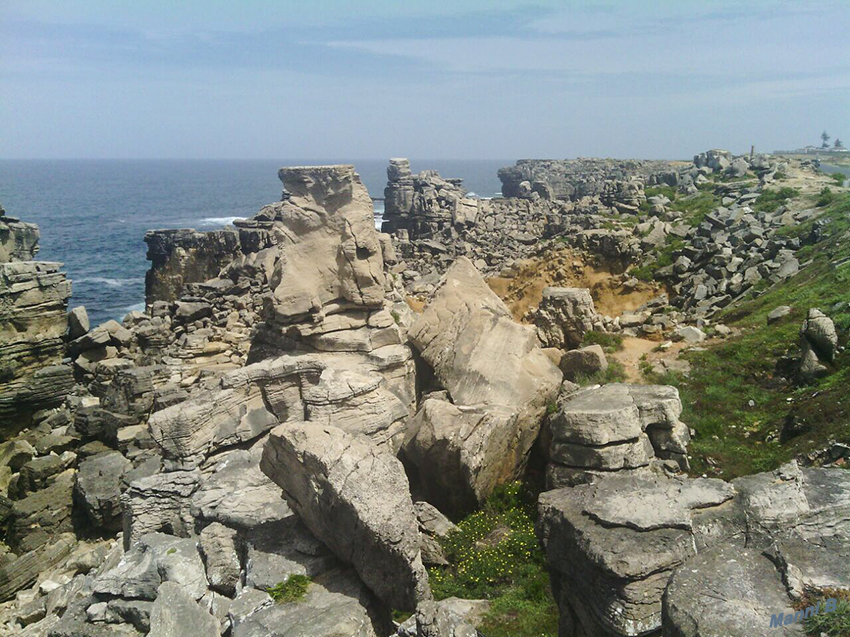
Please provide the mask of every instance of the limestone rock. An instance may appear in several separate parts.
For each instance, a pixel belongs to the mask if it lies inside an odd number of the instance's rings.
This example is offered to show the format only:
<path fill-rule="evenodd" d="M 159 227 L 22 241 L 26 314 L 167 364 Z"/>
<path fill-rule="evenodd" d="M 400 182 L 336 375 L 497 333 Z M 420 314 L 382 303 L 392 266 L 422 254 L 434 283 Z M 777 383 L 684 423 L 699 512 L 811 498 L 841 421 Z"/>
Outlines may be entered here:
<path fill-rule="evenodd" d="M 349 570 L 336 570 L 313 579 L 302 599 L 292 602 L 263 606 L 240 621 L 234 623 L 232 637 L 384 637 L 392 630 L 387 611 L 381 608 L 370 592 L 360 581 L 355 573 Z"/>
<path fill-rule="evenodd" d="M 202 609 L 191 596 L 184 591 L 179 584 L 172 582 L 164 582 L 160 586 L 150 614 L 150 637 L 183 637 L 188 632 L 199 637 L 219 637 L 220 633 L 218 621 L 209 613 Z"/>
<path fill-rule="evenodd" d="M 384 297 L 384 280 L 382 250 L 374 225 L 372 201 L 352 165 L 284 168 L 278 172 L 287 194 L 285 201 L 265 207 L 259 215 L 274 219 L 274 230 L 281 256 L 270 282 L 273 293 L 270 319 L 285 324 L 293 318 L 316 312 L 333 303 L 354 306 L 373 307 L 382 305 Z"/>
<path fill-rule="evenodd" d="M 190 535 L 194 523 L 191 513 L 191 503 L 190 496 L 197 490 L 200 477 L 199 471 L 176 471 L 154 475 L 137 480 L 120 496 L 123 512 L 124 544 L 126 551 L 143 535 L 153 532 L 165 531 L 183 537 Z"/>
<path fill-rule="evenodd" d="M 682 408 L 677 389 L 669 386 L 652 386 L 612 383 L 597 387 L 581 389 L 562 400 L 559 410 L 550 420 L 549 464 L 547 471 L 549 486 L 569 486 L 594 479 L 597 470 L 609 471 L 647 466 L 653 458 L 675 461 L 683 469 L 687 468 L 687 444 L 690 437 L 688 427 L 679 420 Z"/>
<path fill-rule="evenodd" d="M 599 319 L 589 290 L 585 288 L 566 288 L 548 287 L 543 289 L 543 297 L 535 314 L 534 320 L 541 341 L 545 347 L 555 347 L 563 349 L 572 349 L 580 346 L 585 333 L 592 330 L 594 325 Z"/>
<path fill-rule="evenodd" d="M 150 304 L 156 301 L 174 301 L 178 299 L 185 285 L 192 282 L 204 281 L 215 277 L 221 269 L 236 257 L 240 251 L 240 234 L 233 229 L 208 232 L 200 232 L 188 229 L 169 229 L 146 232 L 144 239 L 148 246 L 147 257 L 151 264 L 151 269 L 146 273 L 145 288 L 146 302 Z"/>
<path fill-rule="evenodd" d="M 132 463 L 119 452 L 110 452 L 88 457 L 80 463 L 77 475 L 74 494 L 77 502 L 82 504 L 91 524 L 95 527 L 116 531 L 122 528 L 122 514 L 120 500 L 123 476 L 132 467 Z"/>
<path fill-rule="evenodd" d="M 461 258 L 453 264 L 444 277 L 433 301 L 427 306 L 410 331 L 411 340 L 434 370 L 436 377 L 448 391 L 457 409 L 466 409 L 467 416 L 453 424 L 440 418 L 438 406 L 431 412 L 419 414 L 410 428 L 405 445 L 418 468 L 425 489 L 434 496 L 446 490 L 446 475 L 434 470 L 432 463 L 438 460 L 461 483 L 452 483 L 452 493 L 447 493 L 446 506 L 465 508 L 487 496 L 498 483 L 516 478 L 523 470 L 547 405 L 556 396 L 562 374 L 539 347 L 533 329 L 514 322 L 504 303 L 492 292 L 468 259 Z M 438 445 L 448 445 L 447 453 L 441 454 Z M 443 412 L 452 406 L 443 406 Z"/>
<path fill-rule="evenodd" d="M 527 453 L 533 441 L 523 437 L 524 433 L 518 426 L 516 413 L 506 408 L 478 406 L 474 407 L 458 406 L 443 400 L 428 398 L 423 403 L 410 425 L 410 432 L 404 446 L 405 457 L 417 467 L 420 484 L 426 499 L 453 515 L 459 515 L 473 509 L 487 497 L 498 484 L 515 479 L 518 468 L 525 466 Z"/>
<path fill-rule="evenodd" d="M 77 306 L 68 312 L 68 337 L 71 339 L 76 339 L 82 336 L 89 331 L 90 327 L 89 319 L 86 310 L 84 306 Z"/>
<path fill-rule="evenodd" d="M 216 522 L 214 522 L 203 529 L 200 535 L 200 551 L 205 563 L 207 578 L 211 588 L 228 596 L 233 596 L 240 578 L 241 567 L 236 546 L 236 531 Z"/>
<path fill-rule="evenodd" d="M 261 464 L 262 470 L 283 489 L 289 503 L 313 534 L 325 544 L 343 561 L 353 565 L 364 582 L 383 600 L 394 608 L 414 609 L 418 601 L 431 598 L 427 575 L 421 561 L 416 520 L 407 480 L 400 462 L 387 453 L 377 450 L 366 442 L 333 427 L 288 423 L 273 430 L 266 444 Z"/>
<path fill-rule="evenodd" d="M 597 344 L 569 351 L 563 354 L 560 360 L 559 366 L 564 375 L 564 378 L 571 381 L 575 381 L 579 376 L 588 377 L 606 370 L 608 366 L 608 361 L 601 346 Z"/>

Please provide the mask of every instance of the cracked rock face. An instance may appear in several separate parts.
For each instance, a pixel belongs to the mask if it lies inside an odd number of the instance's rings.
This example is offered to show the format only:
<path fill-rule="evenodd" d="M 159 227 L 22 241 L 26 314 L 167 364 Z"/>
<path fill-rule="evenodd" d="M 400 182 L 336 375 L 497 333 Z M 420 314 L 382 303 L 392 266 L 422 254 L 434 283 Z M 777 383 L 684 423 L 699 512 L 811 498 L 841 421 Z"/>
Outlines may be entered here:
<path fill-rule="evenodd" d="M 643 636 L 662 629 L 665 637 L 695 637 L 707 635 L 769 635 L 770 615 L 788 612 L 806 590 L 845 587 L 850 579 L 850 476 L 842 469 L 801 469 L 793 462 L 773 472 L 744 477 L 727 484 L 722 480 L 614 475 L 591 484 L 541 494 L 538 534 L 546 547 L 553 587 L 562 617 L 562 635 L 571 635 L 578 625 L 591 635 Z M 797 628 L 786 627 L 775 634 L 798 635 Z"/>
<path fill-rule="evenodd" d="M 579 390 L 561 402 L 560 409 L 550 421 L 551 442 L 549 448 L 548 482 L 552 487 L 570 486 L 591 480 L 607 472 L 636 469 L 649 466 L 655 459 L 674 460 L 682 470 L 687 468 L 686 448 L 690 437 L 688 427 L 679 420 L 682 408 L 677 389 L 670 386 L 654 386 L 613 383 Z"/>
<path fill-rule="evenodd" d="M 352 565 L 363 581 L 380 599 L 393 608 L 413 610 L 419 601 L 430 599 L 431 593 L 420 553 L 418 526 L 407 479 L 401 464 L 396 458 L 363 440 L 334 427 L 305 423 L 287 423 L 274 429 L 265 445 L 261 466 L 262 471 L 282 488 L 290 505 L 311 532 L 343 561 Z"/>
<path fill-rule="evenodd" d="M 448 393 L 452 402 L 426 401 L 410 428 L 405 444 L 410 458 L 416 464 L 424 489 L 435 498 L 435 504 L 457 512 L 483 500 L 498 483 L 517 478 L 523 470 L 547 405 L 557 393 L 561 380 L 561 372 L 538 346 L 533 329 L 514 322 L 503 302 L 493 293 L 470 261 L 461 257 L 447 272 L 433 301 L 425 309 L 411 329 L 411 339 Z"/>
<path fill-rule="evenodd" d="M 702 535 L 707 521 L 731 511 L 732 487 L 723 481 L 712 479 L 695 480 L 630 476 L 610 476 L 595 484 L 546 492 L 540 496 L 538 534 L 546 547 L 553 586 L 562 614 L 575 614 L 579 623 L 619 635 L 638 636 L 657 630 L 661 623 L 661 595 L 672 570 L 696 552 L 696 536 Z"/>

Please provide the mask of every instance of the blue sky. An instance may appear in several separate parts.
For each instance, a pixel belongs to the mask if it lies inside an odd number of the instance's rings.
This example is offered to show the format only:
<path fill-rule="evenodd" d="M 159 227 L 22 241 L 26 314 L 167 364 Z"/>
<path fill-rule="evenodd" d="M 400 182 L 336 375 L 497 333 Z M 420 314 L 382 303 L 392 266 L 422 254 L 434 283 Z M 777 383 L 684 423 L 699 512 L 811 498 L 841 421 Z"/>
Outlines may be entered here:
<path fill-rule="evenodd" d="M 814 143 L 823 129 L 850 142 L 850 0 L 676 1 L 653 0 L 522 2 L 488 0 L 322 1 L 0 0 L 0 158 L 386 158 L 392 156 L 451 159 L 596 156 L 681 158 L 710 147 L 771 150 Z"/>

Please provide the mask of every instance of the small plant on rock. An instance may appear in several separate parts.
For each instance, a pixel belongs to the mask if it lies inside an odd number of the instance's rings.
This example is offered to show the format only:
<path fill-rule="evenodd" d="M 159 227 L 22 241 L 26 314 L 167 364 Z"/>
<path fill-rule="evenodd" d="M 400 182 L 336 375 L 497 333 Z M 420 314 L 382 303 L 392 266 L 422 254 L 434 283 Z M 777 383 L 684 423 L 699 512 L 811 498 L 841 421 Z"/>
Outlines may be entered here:
<path fill-rule="evenodd" d="M 311 582 L 310 577 L 298 574 L 290 576 L 287 580 L 277 584 L 267 590 L 268 593 L 276 603 L 287 603 L 297 601 L 304 597 Z"/>

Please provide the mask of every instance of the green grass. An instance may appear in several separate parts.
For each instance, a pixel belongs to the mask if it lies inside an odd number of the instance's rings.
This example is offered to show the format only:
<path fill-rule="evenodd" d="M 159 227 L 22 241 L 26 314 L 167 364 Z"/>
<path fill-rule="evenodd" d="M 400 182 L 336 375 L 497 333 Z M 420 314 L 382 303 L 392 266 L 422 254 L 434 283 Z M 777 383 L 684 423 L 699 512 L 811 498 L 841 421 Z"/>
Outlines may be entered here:
<path fill-rule="evenodd" d="M 782 187 L 778 189 L 765 189 L 755 201 L 753 206 L 756 211 L 768 212 L 772 212 L 789 201 L 799 196 L 800 192 L 796 189 L 788 187 Z"/>
<path fill-rule="evenodd" d="M 676 200 L 671 204 L 670 209 L 682 213 L 683 220 L 690 225 L 695 227 L 701 224 L 707 214 L 717 208 L 720 204 L 720 199 L 712 192 L 702 191 L 696 194 L 680 198 Z"/>
<path fill-rule="evenodd" d="M 626 378 L 625 369 L 621 363 L 615 360 L 609 360 L 608 365 L 606 369 L 589 375 L 577 375 L 575 379 L 576 383 L 582 386 L 621 382 L 625 382 Z"/>
<path fill-rule="evenodd" d="M 582 347 L 584 347 L 596 344 L 600 345 L 606 354 L 611 354 L 623 350 L 623 338 L 621 334 L 610 333 L 594 331 L 585 332 L 582 342 Z"/>
<path fill-rule="evenodd" d="M 289 577 L 286 581 L 278 583 L 266 591 L 276 603 L 286 603 L 298 601 L 304 597 L 308 589 L 311 582 L 310 578 L 304 575 L 294 574 Z"/>
<path fill-rule="evenodd" d="M 795 610 L 801 610 L 830 598 L 838 599 L 836 610 L 824 614 L 822 604 L 820 613 L 805 620 L 804 625 L 807 636 L 820 637 L 824 634 L 828 637 L 850 637 L 850 592 L 838 589 L 830 589 L 807 595 L 795 606 Z"/>
<path fill-rule="evenodd" d="M 850 443 L 850 406 L 846 389 L 850 384 L 850 352 L 837 355 L 828 375 L 809 386 L 797 386 L 776 367 L 783 354 L 797 354 L 799 327 L 809 308 L 818 306 L 834 320 L 842 344 L 846 345 L 850 319 L 850 261 L 834 267 L 850 256 L 850 194 L 843 193 L 826 209 L 824 218 L 829 219 L 825 238 L 810 250 L 812 262 L 794 277 L 768 289 L 758 297 L 728 309 L 717 321 L 741 329 L 741 334 L 705 350 L 684 354 L 693 366 L 688 379 L 669 373 L 651 380 L 677 385 L 685 408 L 681 419 L 697 432 L 691 444 L 693 474 L 707 473 L 729 478 L 772 469 L 800 454 L 825 447 L 829 440 Z M 805 433 L 782 441 L 779 434 L 789 413 L 805 423 Z M 793 307 L 792 314 L 769 326 L 766 322 L 767 314 L 780 304 Z"/>
<path fill-rule="evenodd" d="M 833 180 L 836 181 L 837 185 L 842 186 L 844 182 L 844 181 L 848 179 L 848 177 L 842 173 L 833 173 L 830 175 Z"/>
<path fill-rule="evenodd" d="M 490 496 L 482 509 L 459 522 L 458 529 L 441 541 L 450 566 L 429 568 L 430 585 L 437 600 L 453 596 L 469 599 L 489 599 L 492 606 L 479 628 L 489 637 L 557 637 L 558 613 L 551 591 L 543 552 L 534 533 L 535 495 L 525 486 L 517 482 L 501 486 Z"/>
<path fill-rule="evenodd" d="M 674 264 L 674 254 L 683 248 L 685 244 L 683 240 L 671 234 L 667 236 L 665 245 L 658 249 L 653 259 L 646 263 L 638 267 L 634 267 L 629 270 L 629 274 L 642 281 L 650 281 L 654 280 L 656 272 L 661 268 Z"/>

